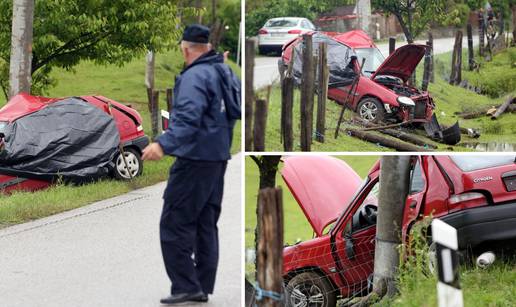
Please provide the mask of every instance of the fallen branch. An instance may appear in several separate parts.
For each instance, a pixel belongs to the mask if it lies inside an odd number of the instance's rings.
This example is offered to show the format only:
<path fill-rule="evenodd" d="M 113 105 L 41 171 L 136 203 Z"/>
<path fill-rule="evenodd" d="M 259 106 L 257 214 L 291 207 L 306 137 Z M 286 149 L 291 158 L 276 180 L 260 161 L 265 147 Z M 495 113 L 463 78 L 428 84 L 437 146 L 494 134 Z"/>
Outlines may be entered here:
<path fill-rule="evenodd" d="M 489 107 L 488 108 L 475 111 L 458 113 L 455 114 L 464 119 L 472 119 L 491 115 L 493 115 L 488 113 L 489 110 L 493 108 L 493 107 Z M 516 103 L 515 105 L 513 100 L 513 104 L 509 104 L 504 112 L 509 113 L 515 113 L 516 111 Z M 498 109 L 503 105 L 499 105 L 497 106 L 493 106 L 495 107 L 494 108 Z"/>
<path fill-rule="evenodd" d="M 516 100 L 513 96 L 510 96 L 496 111 L 491 117 L 492 120 L 496 120 L 499 116 L 505 112 L 509 106 L 509 105 L 513 104 Z"/>

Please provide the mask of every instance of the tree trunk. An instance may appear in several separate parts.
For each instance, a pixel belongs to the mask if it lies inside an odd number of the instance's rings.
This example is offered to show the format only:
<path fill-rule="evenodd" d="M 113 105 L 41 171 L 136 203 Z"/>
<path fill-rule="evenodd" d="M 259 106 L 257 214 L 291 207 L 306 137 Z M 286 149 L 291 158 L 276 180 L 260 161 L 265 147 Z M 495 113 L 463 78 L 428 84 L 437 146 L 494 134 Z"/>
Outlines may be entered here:
<path fill-rule="evenodd" d="M 153 51 L 148 51 L 146 57 L 145 81 L 145 85 L 147 88 L 154 89 L 155 71 L 155 55 Z"/>
<path fill-rule="evenodd" d="M 13 15 L 12 26 L 11 45 L 10 68 L 9 74 L 10 86 L 9 95 L 11 97 L 21 92 L 30 93 L 31 89 L 31 77 L 32 55 L 33 24 L 34 6 L 34 0 L 13 0 Z"/>
<path fill-rule="evenodd" d="M 259 157 L 255 156 L 251 156 L 251 157 L 257 165 L 259 169 L 260 175 L 259 189 L 263 189 L 269 187 L 274 187 L 276 184 L 276 174 L 281 156 L 272 155 L 263 156 Z"/>
<path fill-rule="evenodd" d="M 407 41 L 407 43 L 412 44 L 414 41 L 410 30 L 405 23 L 402 18 L 401 14 L 397 13 L 394 13 L 403 31 Z"/>
<path fill-rule="evenodd" d="M 245 103 L 245 151 L 252 151 L 252 137 L 253 133 L 252 129 L 253 125 L 253 111 L 255 98 L 254 95 L 253 79 L 255 52 L 255 46 L 253 41 L 249 39 L 245 41 Z"/>
<path fill-rule="evenodd" d="M 380 187 L 379 194 L 377 229 L 375 252 L 374 267 L 373 292 L 381 297 L 386 296 L 392 296 L 397 292 L 396 288 L 395 277 L 399 263 L 399 258 L 398 245 L 401 244 L 401 228 L 404 208 L 408 192 L 410 176 L 410 162 L 411 156 L 383 156 L 381 160 Z"/>

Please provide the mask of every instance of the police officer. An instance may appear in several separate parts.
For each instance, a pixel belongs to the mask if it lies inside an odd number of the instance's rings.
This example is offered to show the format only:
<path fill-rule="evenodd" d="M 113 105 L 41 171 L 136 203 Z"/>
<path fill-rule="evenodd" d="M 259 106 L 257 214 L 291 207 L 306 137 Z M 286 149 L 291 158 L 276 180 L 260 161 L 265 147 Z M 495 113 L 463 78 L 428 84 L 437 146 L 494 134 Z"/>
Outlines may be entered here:
<path fill-rule="evenodd" d="M 187 66 L 176 79 L 174 91 L 174 106 L 170 115 L 169 128 L 143 151 L 143 160 L 159 160 L 165 154 L 175 156 L 176 160 L 171 168 L 167 186 L 164 193 L 164 203 L 160 225 L 160 236 L 162 252 L 167 273 L 171 281 L 171 295 L 161 300 L 161 304 L 175 304 L 189 301 L 202 302 L 208 301 L 208 295 L 213 293 L 218 261 L 218 235 L 217 222 L 220 214 L 225 172 L 227 163 L 230 158 L 230 150 L 235 119 L 228 116 L 228 88 L 234 88 L 240 91 L 240 83 L 224 62 L 224 57 L 213 50 L 208 42 L 210 31 L 203 25 L 190 25 L 185 29 L 181 43 L 181 49 Z M 228 80 L 219 72 L 221 68 L 230 73 L 232 85 L 223 82 Z"/>

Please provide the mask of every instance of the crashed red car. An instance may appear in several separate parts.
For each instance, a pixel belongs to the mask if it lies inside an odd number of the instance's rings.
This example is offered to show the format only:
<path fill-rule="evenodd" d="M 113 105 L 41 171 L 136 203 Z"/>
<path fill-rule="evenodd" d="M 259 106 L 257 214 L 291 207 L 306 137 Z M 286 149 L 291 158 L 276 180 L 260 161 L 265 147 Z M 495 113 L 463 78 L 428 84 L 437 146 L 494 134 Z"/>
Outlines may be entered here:
<path fill-rule="evenodd" d="M 323 32 L 323 34 L 334 40 L 351 48 L 357 54 L 357 61 L 355 61 L 356 71 L 360 70 L 359 63 L 365 58 L 364 66 L 357 87 L 355 96 L 349 99 L 347 106 L 359 114 L 362 119 L 372 122 L 389 121 L 402 122 L 406 121 L 419 122 L 426 122 L 431 121 L 433 112 L 435 106 L 431 96 L 426 91 L 422 91 L 408 84 L 408 80 L 425 54 L 427 46 L 415 44 L 406 45 L 399 48 L 385 59 L 372 40 L 366 33 L 360 30 L 355 30 L 344 33 L 339 33 Z M 340 87 L 330 87 L 327 97 L 341 104 L 345 102 L 351 85 Z M 284 45 L 280 66 L 286 67 L 290 61 L 293 49 L 302 42 L 304 38 L 300 37 Z M 321 32 L 311 32 L 312 35 Z"/>
<path fill-rule="evenodd" d="M 289 306 L 335 306 L 337 298 L 347 298 L 368 293 L 373 271 L 380 168 L 380 162 L 375 163 L 364 181 L 343 161 L 329 156 L 298 156 L 285 159 L 281 175 L 314 230 L 314 238 L 285 248 L 283 253 L 284 261 L 283 272 Z M 457 156 L 419 156 L 412 161 L 410 187 L 404 210 L 402 229 L 402 238 L 405 243 L 412 226 L 426 215 L 439 218 L 457 229 L 459 248 L 463 250 L 472 248 L 480 249 L 491 244 L 516 239 L 516 161 L 514 156 Z"/>
<path fill-rule="evenodd" d="M 5 145 L 4 141 L 9 137 L 4 134 L 8 127 L 40 112 L 46 110 L 68 99 L 74 108 L 73 103 L 88 105 L 90 109 L 103 111 L 96 115 L 105 115 L 107 121 L 115 122 L 112 125 L 116 142 L 113 158 L 109 166 L 109 174 L 118 179 L 128 179 L 140 175 L 143 169 L 143 164 L 141 158 L 143 148 L 148 145 L 149 141 L 143 130 L 141 117 L 137 111 L 128 106 L 102 96 L 87 96 L 63 98 L 49 98 L 29 95 L 23 93 L 13 97 L 5 106 L 0 109 L 0 154 Z M 27 172 L 20 171 L 8 165 L 0 164 L 0 192 L 7 193 L 20 190 L 32 191 L 48 187 L 52 182 L 49 176 L 34 176 Z M 82 120 L 86 126 L 95 120 L 79 114 L 78 118 Z M 125 163 L 119 149 L 120 144 L 125 154 Z M 35 136 L 43 131 L 43 127 L 34 132 Z M 90 164 L 84 167 L 95 167 Z M 78 149 L 70 152 L 75 153 Z M 90 136 L 94 139 L 95 135 Z"/>

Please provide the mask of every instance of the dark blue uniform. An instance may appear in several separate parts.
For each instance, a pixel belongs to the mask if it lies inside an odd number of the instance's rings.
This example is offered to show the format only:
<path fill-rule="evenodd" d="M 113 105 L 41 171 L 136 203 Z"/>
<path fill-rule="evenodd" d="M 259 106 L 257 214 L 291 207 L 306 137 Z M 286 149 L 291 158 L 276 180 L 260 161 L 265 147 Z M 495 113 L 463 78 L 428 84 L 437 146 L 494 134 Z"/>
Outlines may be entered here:
<path fill-rule="evenodd" d="M 220 214 L 224 182 L 224 175 L 230 152 L 234 120 L 230 120 L 226 114 L 221 76 L 213 66 L 223 64 L 223 56 L 211 50 L 203 55 L 183 70 L 176 80 L 174 91 L 174 105 L 170 117 L 169 128 L 157 140 L 166 154 L 178 157 L 170 170 L 170 175 L 164 195 L 164 205 L 160 225 L 161 246 L 167 273 L 172 283 L 171 294 L 203 292 L 210 295 L 213 291 L 218 261 L 218 237 L 217 222 Z"/>

